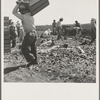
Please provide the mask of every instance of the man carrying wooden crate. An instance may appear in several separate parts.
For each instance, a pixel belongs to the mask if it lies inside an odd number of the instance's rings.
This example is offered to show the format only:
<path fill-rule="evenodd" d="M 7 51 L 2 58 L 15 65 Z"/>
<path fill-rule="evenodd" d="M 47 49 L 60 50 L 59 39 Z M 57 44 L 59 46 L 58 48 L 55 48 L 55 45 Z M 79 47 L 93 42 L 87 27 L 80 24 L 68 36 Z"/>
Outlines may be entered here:
<path fill-rule="evenodd" d="M 28 63 L 27 63 L 26 67 L 30 67 L 31 65 L 38 64 L 37 60 L 36 45 L 35 45 L 37 37 L 36 26 L 35 28 L 34 20 L 33 16 L 31 16 L 27 2 L 26 4 L 21 2 L 17 2 L 17 4 L 14 8 L 12 13 L 22 21 L 22 23 L 24 30 L 26 34 L 23 41 L 21 49 L 22 49 L 22 52 Z"/>

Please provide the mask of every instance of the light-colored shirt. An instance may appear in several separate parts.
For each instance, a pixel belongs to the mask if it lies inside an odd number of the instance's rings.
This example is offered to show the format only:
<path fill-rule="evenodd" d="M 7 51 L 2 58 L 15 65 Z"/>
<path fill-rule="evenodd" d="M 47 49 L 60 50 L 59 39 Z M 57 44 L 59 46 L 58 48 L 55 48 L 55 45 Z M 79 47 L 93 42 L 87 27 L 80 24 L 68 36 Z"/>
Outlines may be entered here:
<path fill-rule="evenodd" d="M 61 27 L 62 26 L 60 21 L 59 20 L 56 24 L 56 27 Z"/>
<path fill-rule="evenodd" d="M 91 22 L 90 26 L 91 24 L 91 30 L 96 28 L 96 26 L 95 22 Z"/>
<path fill-rule="evenodd" d="M 18 23 L 17 22 L 16 27 L 20 27 L 20 23 Z"/>
<path fill-rule="evenodd" d="M 22 25 L 24 29 L 25 32 L 27 33 L 33 30 L 36 30 L 35 24 L 34 23 L 34 19 L 32 15 L 31 17 L 31 15 L 27 13 L 20 16 L 22 16 Z"/>
<path fill-rule="evenodd" d="M 33 31 L 37 30 L 36 29 L 35 25 L 34 24 L 34 20 L 33 16 L 29 15 L 31 14 L 29 13 L 22 14 L 18 13 L 18 8 L 19 10 L 20 5 L 16 5 L 14 8 L 12 13 L 18 18 L 22 21 L 22 25 L 23 27 L 25 32 L 27 33 Z"/>

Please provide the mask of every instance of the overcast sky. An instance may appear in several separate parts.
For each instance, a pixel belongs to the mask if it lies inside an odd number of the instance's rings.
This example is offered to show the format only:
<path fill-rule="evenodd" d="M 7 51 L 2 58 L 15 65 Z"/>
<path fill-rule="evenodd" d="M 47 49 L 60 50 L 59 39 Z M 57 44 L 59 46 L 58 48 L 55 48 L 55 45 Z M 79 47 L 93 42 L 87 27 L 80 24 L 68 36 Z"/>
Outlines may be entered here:
<path fill-rule="evenodd" d="M 36 26 L 37 25 L 49 25 L 53 23 L 51 22 L 55 19 L 57 22 L 61 16 L 62 17 L 64 18 L 63 24 L 73 24 L 75 20 L 77 20 L 81 23 L 89 23 L 91 18 L 96 18 L 97 20 L 97 15 L 98 11 L 97 6 L 98 6 L 98 2 L 97 1 L 99 0 L 49 0 L 50 4 L 49 6 L 48 6 L 44 9 L 38 13 L 34 16 Z M 14 7 L 16 4 L 16 0 L 2 0 L 2 12 L 3 16 L 9 16 L 15 23 L 18 19 L 13 14 L 12 16 L 12 11 Z"/>

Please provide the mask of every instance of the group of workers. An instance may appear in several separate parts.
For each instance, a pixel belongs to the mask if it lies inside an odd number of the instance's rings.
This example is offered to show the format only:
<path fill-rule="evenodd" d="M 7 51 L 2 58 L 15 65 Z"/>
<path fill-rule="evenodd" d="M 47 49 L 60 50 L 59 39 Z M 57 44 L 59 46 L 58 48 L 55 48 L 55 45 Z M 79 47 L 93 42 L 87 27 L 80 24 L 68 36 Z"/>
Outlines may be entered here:
<path fill-rule="evenodd" d="M 63 29 L 61 22 L 63 21 L 63 18 L 60 18 L 59 21 L 58 20 L 56 24 L 56 20 L 53 20 L 52 26 L 53 34 L 57 34 L 57 40 L 59 40 L 61 38 L 62 34 L 62 32 L 63 34 L 64 32 L 65 38 L 67 33 L 62 31 L 64 31 L 64 29 L 65 29 L 70 29 L 66 27 L 66 28 Z M 93 18 L 92 17 L 90 24 L 90 30 L 91 34 L 90 32 L 91 40 L 90 44 L 94 42 L 96 38 L 96 20 Z M 81 24 L 76 20 L 74 25 L 73 30 L 75 30 L 75 36 L 77 39 L 78 35 L 82 35 L 82 33 L 84 29 L 83 29 Z M 67 31 L 68 31 L 69 30 L 67 30 Z"/>
<path fill-rule="evenodd" d="M 25 66 L 26 67 L 30 67 L 30 66 L 38 64 L 37 56 L 36 47 L 37 33 L 36 28 L 34 23 L 34 19 L 30 12 L 28 6 L 27 8 L 25 4 L 21 2 L 17 2 L 16 6 L 14 8 L 12 13 L 18 18 L 21 20 L 22 24 L 25 34 L 24 39 L 23 38 L 21 49 L 23 54 L 26 59 L 27 63 Z M 53 31 L 55 34 L 55 29 L 56 29 L 58 36 L 57 34 L 57 39 L 60 39 L 61 37 L 62 26 L 61 22 L 63 21 L 63 18 L 60 18 L 58 22 L 56 23 L 54 19 L 53 26 Z M 76 29 L 78 33 L 80 29 L 80 26 L 77 20 L 76 22 L 75 20 L 76 24 Z M 17 29 L 18 35 L 19 37 L 19 25 L 17 25 Z M 13 26 L 13 25 L 14 24 L 10 25 Z"/>
<path fill-rule="evenodd" d="M 16 42 L 20 42 L 22 41 L 24 36 L 23 37 L 24 34 L 23 27 L 21 26 L 19 21 L 16 22 L 16 25 L 13 24 L 15 23 L 11 21 L 9 25 L 10 29 L 10 40 L 12 45 L 11 46 L 12 48 L 16 46 Z M 16 41 L 16 40 L 17 40 L 18 41 Z"/>
<path fill-rule="evenodd" d="M 52 26 L 53 30 L 53 34 L 56 34 L 56 31 L 58 35 L 57 39 L 60 39 L 61 37 L 61 33 L 63 30 L 61 22 L 63 21 L 63 18 L 60 18 L 58 22 L 56 24 L 56 20 L 53 20 Z M 77 33 L 78 35 L 79 31 L 80 33 L 82 28 L 80 23 L 76 20 L 75 23 L 74 28 L 76 31 L 76 35 Z"/>

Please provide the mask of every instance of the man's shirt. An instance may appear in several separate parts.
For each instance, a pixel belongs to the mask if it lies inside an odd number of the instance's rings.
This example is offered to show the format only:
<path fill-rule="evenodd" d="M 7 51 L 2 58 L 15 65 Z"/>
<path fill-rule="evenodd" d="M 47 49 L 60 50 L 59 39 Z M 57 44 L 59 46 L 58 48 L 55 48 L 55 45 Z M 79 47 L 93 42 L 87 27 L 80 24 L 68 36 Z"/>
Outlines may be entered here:
<path fill-rule="evenodd" d="M 56 27 L 61 27 L 62 26 L 60 21 L 59 20 L 56 24 Z"/>
<path fill-rule="evenodd" d="M 34 24 L 34 18 L 28 14 L 24 14 L 20 16 L 22 16 L 22 25 L 24 29 L 24 30 L 26 33 L 36 29 L 35 25 Z"/>

